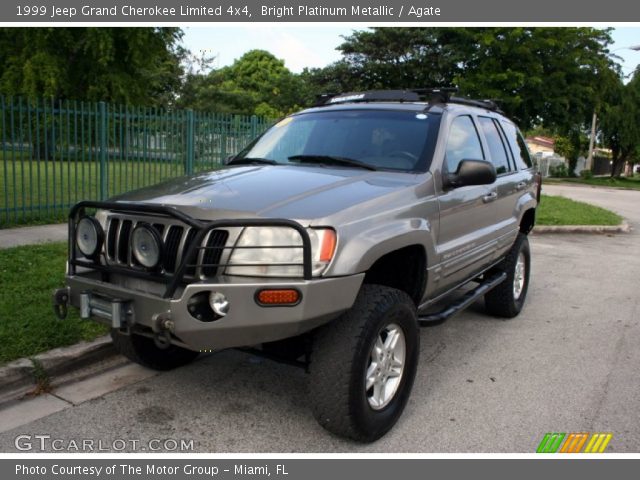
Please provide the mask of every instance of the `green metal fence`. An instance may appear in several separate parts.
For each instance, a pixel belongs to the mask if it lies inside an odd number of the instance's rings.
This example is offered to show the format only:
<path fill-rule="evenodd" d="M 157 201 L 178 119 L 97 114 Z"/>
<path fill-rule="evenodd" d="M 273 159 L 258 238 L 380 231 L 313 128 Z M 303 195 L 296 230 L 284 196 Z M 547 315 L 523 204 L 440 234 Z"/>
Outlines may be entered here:
<path fill-rule="evenodd" d="M 251 116 L 197 112 L 190 110 L 168 110 L 107 104 L 103 102 L 87 102 L 40 100 L 34 101 L 0 96 L 0 228 L 17 224 L 57 221 L 64 219 L 70 206 L 81 200 L 102 200 L 127 191 L 153 184 L 172 177 L 217 168 L 227 156 L 238 151 L 270 124 L 268 119 Z"/>

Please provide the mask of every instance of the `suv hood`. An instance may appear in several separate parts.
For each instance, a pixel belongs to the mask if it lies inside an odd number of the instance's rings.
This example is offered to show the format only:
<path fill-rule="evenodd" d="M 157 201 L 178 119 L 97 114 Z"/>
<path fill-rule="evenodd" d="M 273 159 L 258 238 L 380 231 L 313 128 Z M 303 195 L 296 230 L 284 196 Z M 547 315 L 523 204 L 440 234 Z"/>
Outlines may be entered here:
<path fill-rule="evenodd" d="M 313 166 L 277 166 L 276 165 L 231 167 L 186 177 L 182 177 L 115 197 L 111 200 L 178 206 L 182 211 L 197 218 L 211 220 L 223 218 L 261 217 L 303 219 L 309 220 L 322 218 L 356 205 L 416 184 L 418 175 L 411 173 L 364 171 L 359 169 Z"/>

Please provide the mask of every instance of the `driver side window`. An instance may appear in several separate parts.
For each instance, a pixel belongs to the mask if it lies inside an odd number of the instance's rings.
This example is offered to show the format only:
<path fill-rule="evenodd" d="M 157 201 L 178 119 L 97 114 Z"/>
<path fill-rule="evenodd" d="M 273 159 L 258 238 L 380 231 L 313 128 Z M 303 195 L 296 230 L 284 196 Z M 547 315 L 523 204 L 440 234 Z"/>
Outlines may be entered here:
<path fill-rule="evenodd" d="M 444 165 L 446 169 L 447 173 L 456 173 L 460 162 L 464 159 L 472 159 L 483 160 L 484 156 L 480 140 L 475 126 L 470 116 L 459 116 L 453 120 L 450 129 L 449 136 L 447 140 Z"/>

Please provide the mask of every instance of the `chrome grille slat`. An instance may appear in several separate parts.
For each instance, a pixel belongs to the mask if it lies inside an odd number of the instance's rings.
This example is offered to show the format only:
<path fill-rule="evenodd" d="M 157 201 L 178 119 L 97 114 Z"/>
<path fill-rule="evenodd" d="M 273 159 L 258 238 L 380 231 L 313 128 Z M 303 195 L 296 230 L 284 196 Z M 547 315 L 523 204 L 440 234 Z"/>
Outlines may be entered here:
<path fill-rule="evenodd" d="M 114 261 L 119 264 L 120 252 L 119 254 L 120 246 L 120 239 L 122 230 L 122 226 L 124 222 L 124 219 L 120 219 L 117 228 L 117 232 L 114 240 L 115 242 L 114 251 L 115 249 Z"/>
<path fill-rule="evenodd" d="M 177 259 L 178 255 L 179 246 L 182 240 L 182 236 L 184 233 L 184 227 L 177 225 L 171 225 L 167 230 L 167 236 L 165 242 L 165 247 L 164 270 L 169 273 L 174 273 L 178 263 Z"/>
<path fill-rule="evenodd" d="M 108 258 L 112 260 L 116 257 L 116 252 L 115 248 L 116 246 L 115 241 L 117 237 L 118 229 L 119 223 L 120 225 L 120 220 L 116 218 L 111 218 L 108 223 L 107 241 L 107 245 L 106 252 Z"/>
<path fill-rule="evenodd" d="M 181 255 L 181 262 L 182 260 L 182 256 L 193 242 L 197 232 L 196 230 L 192 228 L 187 231 L 183 236 L 184 242 L 182 249 L 180 249 Z M 185 271 L 185 275 L 191 277 L 195 277 L 196 273 L 196 267 L 187 267 Z"/>
<path fill-rule="evenodd" d="M 176 260 L 175 265 L 177 270 L 177 266 L 180 265 L 185 250 L 185 246 L 188 235 L 188 234 L 192 229 L 188 227 L 187 226 L 187 230 L 183 229 L 182 232 L 176 255 Z"/>
<path fill-rule="evenodd" d="M 203 278 L 203 270 L 202 266 L 205 253 L 205 249 L 200 249 L 197 254 L 196 263 L 197 266 L 195 274 L 196 278 Z M 208 231 L 203 240 L 203 245 L 207 246 L 209 238 L 213 233 L 213 231 Z"/>
<path fill-rule="evenodd" d="M 117 258 L 118 262 L 122 264 L 131 266 L 131 254 L 129 246 L 131 232 L 134 227 L 134 222 L 131 220 L 122 220 L 120 230 L 117 241 L 118 243 L 118 254 Z"/>

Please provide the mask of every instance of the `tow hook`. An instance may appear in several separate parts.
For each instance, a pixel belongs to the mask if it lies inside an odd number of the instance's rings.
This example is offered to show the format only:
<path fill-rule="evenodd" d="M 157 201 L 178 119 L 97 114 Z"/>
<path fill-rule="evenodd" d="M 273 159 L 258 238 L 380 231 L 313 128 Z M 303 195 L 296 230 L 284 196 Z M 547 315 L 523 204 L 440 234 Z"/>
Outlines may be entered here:
<path fill-rule="evenodd" d="M 63 287 L 65 288 L 56 289 L 53 293 L 52 298 L 53 308 L 56 315 L 58 319 L 62 320 L 66 318 L 68 313 L 68 308 L 70 293 L 69 287 Z"/>
<path fill-rule="evenodd" d="M 154 336 L 153 339 L 156 346 L 160 349 L 168 349 L 171 345 L 171 334 L 174 329 L 174 323 L 169 312 L 156 314 L 152 318 L 152 328 L 154 332 Z"/>

